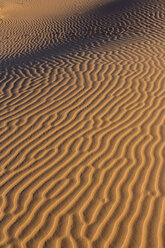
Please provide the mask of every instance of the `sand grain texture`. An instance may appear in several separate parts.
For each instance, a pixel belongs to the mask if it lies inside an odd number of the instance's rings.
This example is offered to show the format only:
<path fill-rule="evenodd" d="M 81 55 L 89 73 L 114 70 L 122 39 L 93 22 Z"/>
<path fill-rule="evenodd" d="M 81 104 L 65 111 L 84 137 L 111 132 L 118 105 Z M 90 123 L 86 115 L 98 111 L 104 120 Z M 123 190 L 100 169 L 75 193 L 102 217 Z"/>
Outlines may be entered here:
<path fill-rule="evenodd" d="M 0 81 L 0 248 L 43 247 L 88 248 L 165 248 L 165 242 L 165 138 L 165 5 L 164 1 L 150 0 L 152 1 L 108 2 L 101 3 L 92 1 L 88 11 L 79 3 L 80 12 L 64 12 L 59 16 L 51 14 L 23 16 L 13 11 L 16 1 L 1 2 L 0 22 L 1 28 L 0 56 L 1 60 L 0 69 L 1 74 Z M 40 1 L 22 1 L 20 8 L 28 9 Z M 12 11 L 15 15 L 8 10 L 11 5 Z"/>

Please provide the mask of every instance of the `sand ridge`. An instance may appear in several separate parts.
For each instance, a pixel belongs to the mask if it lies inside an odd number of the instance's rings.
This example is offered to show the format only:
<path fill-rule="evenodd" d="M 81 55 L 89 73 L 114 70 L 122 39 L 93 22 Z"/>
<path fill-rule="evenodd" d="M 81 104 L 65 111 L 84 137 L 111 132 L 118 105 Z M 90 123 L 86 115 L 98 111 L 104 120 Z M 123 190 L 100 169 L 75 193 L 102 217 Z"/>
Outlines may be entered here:
<path fill-rule="evenodd" d="M 54 46 L 50 48 L 45 38 L 47 51 L 43 43 L 39 44 L 34 42 L 39 50 L 30 57 L 24 55 L 28 42 L 23 48 L 21 43 L 19 49 L 15 43 L 8 54 L 2 56 L 0 94 L 0 193 L 0 247 L 53 247 L 104 247 L 108 248 L 165 247 L 164 228 L 165 207 L 164 203 L 165 187 L 164 161 L 165 149 L 165 74 L 164 7 L 164 3 L 160 1 L 151 1 L 137 4 L 130 8 L 126 7 L 121 11 L 122 15 L 109 16 L 107 7 L 102 9 L 94 20 L 90 15 L 71 18 L 69 23 L 59 21 L 59 29 L 64 26 L 63 37 L 60 32 L 55 37 Z M 67 32 L 68 23 L 77 33 L 72 41 L 72 33 Z M 20 60 L 12 55 L 14 52 L 21 55 Z M 87 19 L 92 24 L 90 33 L 89 25 L 85 25 Z M 51 17 L 45 24 L 49 24 L 53 26 Z M 43 27 L 43 20 L 37 23 Z M 31 37 L 29 44 L 33 49 Z M 131 16 L 133 25 L 129 25 Z M 38 40 L 34 31 L 34 40 Z M 117 20 L 116 25 L 109 25 Z M 84 41 L 80 41 L 84 34 Z"/>
<path fill-rule="evenodd" d="M 160 4 L 158 12 L 161 12 L 160 18 L 157 20 L 154 15 L 155 4 L 154 3 L 146 10 L 147 6 L 143 6 L 138 2 L 130 1 L 122 0 L 121 3 L 108 3 L 99 8 L 97 8 L 93 11 L 88 10 L 88 12 L 83 13 L 83 12 L 78 15 L 73 13 L 65 17 L 57 18 L 56 15 L 46 16 L 37 16 L 33 15 L 25 16 L 19 16 L 14 17 L 10 16 L 1 18 L 1 28 L 0 32 L 1 40 L 1 44 L 0 57 L 1 61 L 12 59 L 16 57 L 20 57 L 29 54 L 35 54 L 39 51 L 46 50 L 52 48 L 57 48 L 62 45 L 70 46 L 70 48 L 77 46 L 82 42 L 84 44 L 89 39 L 91 39 L 93 43 L 88 47 L 97 47 L 99 42 L 103 43 L 106 40 L 119 40 L 125 37 L 137 38 L 141 35 L 141 39 L 147 35 L 154 35 L 150 34 L 150 30 L 159 36 L 157 29 L 164 29 L 163 22 L 161 21 L 163 18 L 163 11 L 159 11 L 164 8 Z M 145 22 L 149 17 L 149 21 Z M 136 4 L 136 8 L 133 6 Z M 64 49 L 60 49 L 60 51 Z"/>

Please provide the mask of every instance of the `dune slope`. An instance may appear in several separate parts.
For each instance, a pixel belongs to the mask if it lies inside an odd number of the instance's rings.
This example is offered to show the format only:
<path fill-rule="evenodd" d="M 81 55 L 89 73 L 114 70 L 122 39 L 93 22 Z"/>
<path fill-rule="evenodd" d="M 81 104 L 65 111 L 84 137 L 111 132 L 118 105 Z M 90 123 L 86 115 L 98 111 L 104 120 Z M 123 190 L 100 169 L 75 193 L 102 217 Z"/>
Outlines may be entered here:
<path fill-rule="evenodd" d="M 0 247 L 27 247 L 31 248 L 42 247 L 52 248 L 56 247 L 137 248 L 165 248 L 164 226 L 165 208 L 165 169 L 164 165 L 165 147 L 165 37 L 164 29 L 165 25 L 165 5 L 163 1 L 152 0 L 147 2 L 133 2 L 107 3 L 103 6 L 92 10 L 57 20 L 54 16 L 36 17 L 19 17 L 4 16 L 1 20 L 1 35 L 0 119 Z"/>

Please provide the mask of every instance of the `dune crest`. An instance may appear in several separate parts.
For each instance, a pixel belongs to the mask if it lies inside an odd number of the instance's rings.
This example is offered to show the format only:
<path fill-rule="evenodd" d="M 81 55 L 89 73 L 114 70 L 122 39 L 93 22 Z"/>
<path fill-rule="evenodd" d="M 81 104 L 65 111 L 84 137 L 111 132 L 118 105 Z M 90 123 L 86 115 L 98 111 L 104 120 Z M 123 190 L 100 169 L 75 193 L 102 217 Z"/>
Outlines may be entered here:
<path fill-rule="evenodd" d="M 92 8 L 94 8 L 103 5 L 108 2 L 113 2 L 116 0 L 103 0 L 101 3 L 100 0 L 67 0 L 63 1 L 55 0 L 47 0 L 46 2 L 43 0 L 38 0 L 32 1 L 28 0 L 9 0 L 3 1 L 1 0 L 0 4 L 1 8 L 1 10 L 6 16 L 7 17 L 17 17 L 15 18 L 22 17 L 34 17 L 32 18 L 37 17 L 49 16 L 47 17 L 53 16 L 57 18 L 66 16 L 70 16 L 70 15 L 83 13 L 84 11 L 88 11 Z"/>

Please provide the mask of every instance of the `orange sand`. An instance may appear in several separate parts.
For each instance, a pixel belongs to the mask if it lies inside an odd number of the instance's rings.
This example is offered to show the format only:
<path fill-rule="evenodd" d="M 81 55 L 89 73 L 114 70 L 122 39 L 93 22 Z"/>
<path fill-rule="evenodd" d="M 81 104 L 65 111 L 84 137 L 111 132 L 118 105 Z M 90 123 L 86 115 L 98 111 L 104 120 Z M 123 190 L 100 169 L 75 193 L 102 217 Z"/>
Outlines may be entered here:
<path fill-rule="evenodd" d="M 35 0 L 31 1 L 1 1 L 0 6 L 0 111 L 0 248 L 57 248 L 165 248 L 165 108 L 165 4 L 163 0 L 139 1 L 123 0 L 119 2 L 85 1 L 80 2 L 69 0 L 65 3 L 59 0 L 63 7 L 56 8 L 56 2 Z"/>

